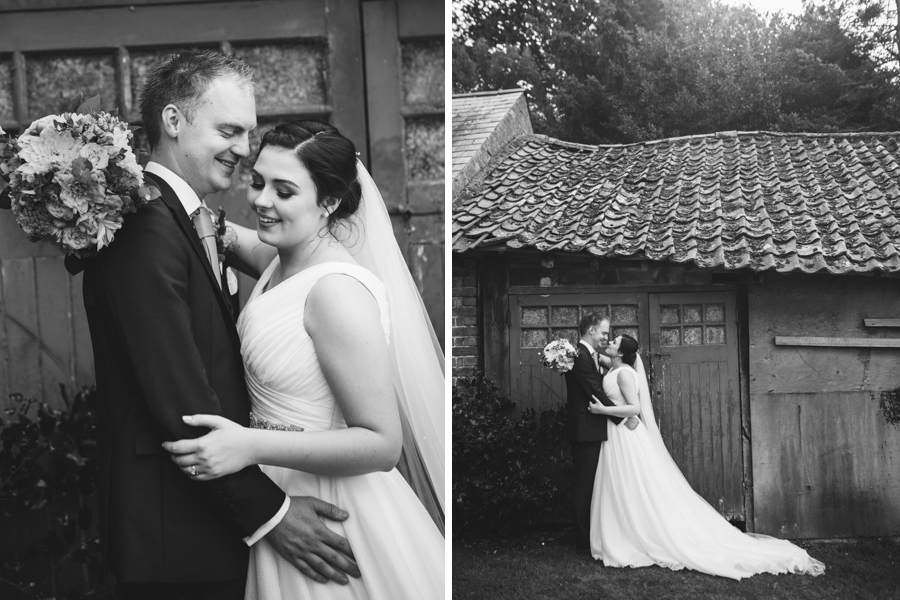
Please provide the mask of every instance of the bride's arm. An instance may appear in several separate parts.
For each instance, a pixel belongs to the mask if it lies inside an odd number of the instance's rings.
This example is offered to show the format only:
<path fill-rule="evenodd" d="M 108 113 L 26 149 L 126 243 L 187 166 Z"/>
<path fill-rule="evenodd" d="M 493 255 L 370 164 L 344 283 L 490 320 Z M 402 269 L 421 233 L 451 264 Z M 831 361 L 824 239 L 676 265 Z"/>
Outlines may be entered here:
<path fill-rule="evenodd" d="M 192 425 L 213 427 L 212 431 L 203 437 L 164 444 L 165 448 L 174 454 L 174 461 L 186 470 L 193 464 L 201 480 L 216 478 L 254 464 L 272 465 L 332 476 L 350 476 L 394 468 L 398 462 L 402 443 L 399 415 L 387 355 L 387 346 L 380 323 L 377 303 L 365 287 L 354 279 L 343 276 L 327 276 L 314 287 L 307 300 L 305 319 L 320 364 L 347 424 L 348 428 L 317 432 L 290 432 L 243 428 L 224 418 L 199 415 L 192 419 Z"/>
<path fill-rule="evenodd" d="M 611 357 L 605 356 L 602 352 L 598 352 L 597 356 L 599 364 L 608 370 L 611 368 L 612 362 Z"/>
<path fill-rule="evenodd" d="M 236 269 L 254 278 L 258 278 L 275 257 L 277 251 L 274 247 L 264 243 L 259 240 L 256 230 L 226 221 L 227 226 L 233 230 L 237 238 L 232 242 L 230 248 L 233 253 L 233 257 L 229 264 L 233 265 Z"/>
<path fill-rule="evenodd" d="M 600 403 L 596 397 L 592 396 L 593 400 L 589 406 L 589 411 L 595 414 L 603 414 L 609 416 L 625 417 L 636 416 L 640 413 L 639 399 L 637 387 L 634 378 L 627 373 L 626 369 L 621 369 L 617 374 L 617 382 L 624 398 L 627 404 L 622 406 L 606 406 Z"/>

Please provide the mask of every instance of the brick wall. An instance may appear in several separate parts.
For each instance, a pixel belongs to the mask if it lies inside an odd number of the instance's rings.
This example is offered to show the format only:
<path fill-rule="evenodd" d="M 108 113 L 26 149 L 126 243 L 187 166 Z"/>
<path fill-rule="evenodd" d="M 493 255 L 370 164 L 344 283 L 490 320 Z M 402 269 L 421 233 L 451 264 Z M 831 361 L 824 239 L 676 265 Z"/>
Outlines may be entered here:
<path fill-rule="evenodd" d="M 476 259 L 454 256 L 452 268 L 452 362 L 451 374 L 455 385 L 457 377 L 472 375 L 476 370 L 483 370 L 483 362 L 478 303 L 478 285 L 477 280 L 478 264 Z"/>

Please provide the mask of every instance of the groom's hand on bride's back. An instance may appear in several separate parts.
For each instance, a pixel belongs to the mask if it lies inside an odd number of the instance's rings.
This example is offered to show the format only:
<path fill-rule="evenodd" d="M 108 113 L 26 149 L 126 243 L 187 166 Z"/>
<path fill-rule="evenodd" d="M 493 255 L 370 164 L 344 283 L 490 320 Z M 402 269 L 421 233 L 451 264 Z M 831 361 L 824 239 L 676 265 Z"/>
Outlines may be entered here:
<path fill-rule="evenodd" d="M 280 555 L 292 564 L 306 576 L 321 583 L 325 583 L 330 580 L 343 584 L 348 583 L 347 575 L 354 577 L 360 577 L 360 571 L 356 564 L 348 541 L 327 528 L 322 518 L 341 522 L 348 517 L 347 513 L 339 508 L 316 498 L 292 496 L 288 512 L 279 524 L 266 535 L 266 539 Z"/>

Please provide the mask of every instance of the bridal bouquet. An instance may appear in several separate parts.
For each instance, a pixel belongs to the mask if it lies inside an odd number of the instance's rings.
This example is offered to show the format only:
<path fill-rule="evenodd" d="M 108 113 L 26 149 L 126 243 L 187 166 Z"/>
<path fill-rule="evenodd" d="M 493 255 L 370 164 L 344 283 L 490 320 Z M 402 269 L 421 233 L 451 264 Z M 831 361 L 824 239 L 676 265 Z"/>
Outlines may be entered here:
<path fill-rule="evenodd" d="M 18 224 L 31 241 L 49 240 L 64 252 L 84 257 L 94 254 L 111 243 L 126 214 L 159 195 L 158 189 L 144 187 L 143 173 L 129 144 L 132 134 L 128 126 L 111 113 L 91 111 L 85 114 L 75 112 L 47 116 L 34 122 L 17 138 L 8 137 L 0 128 L 0 176 L 9 183 L 8 193 L 10 206 Z"/>
<path fill-rule="evenodd" d="M 574 360 L 577 352 L 574 346 L 566 339 L 558 339 L 546 345 L 540 353 L 541 360 L 543 365 L 562 374 L 571 370 L 574 365 Z"/>

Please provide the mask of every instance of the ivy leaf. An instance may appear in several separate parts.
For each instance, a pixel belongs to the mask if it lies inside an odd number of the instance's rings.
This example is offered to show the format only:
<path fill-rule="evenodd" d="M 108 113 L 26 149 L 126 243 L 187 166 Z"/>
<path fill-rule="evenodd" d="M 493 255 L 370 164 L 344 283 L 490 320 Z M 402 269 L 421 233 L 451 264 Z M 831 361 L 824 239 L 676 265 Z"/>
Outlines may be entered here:
<path fill-rule="evenodd" d="M 81 103 L 74 112 L 84 114 L 101 112 L 101 100 L 100 95 L 96 95 Z"/>
<path fill-rule="evenodd" d="M 82 104 L 84 100 L 84 94 L 79 91 L 70 101 L 67 108 L 66 112 L 79 112 L 79 109 Z"/>

